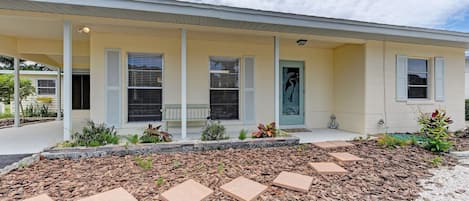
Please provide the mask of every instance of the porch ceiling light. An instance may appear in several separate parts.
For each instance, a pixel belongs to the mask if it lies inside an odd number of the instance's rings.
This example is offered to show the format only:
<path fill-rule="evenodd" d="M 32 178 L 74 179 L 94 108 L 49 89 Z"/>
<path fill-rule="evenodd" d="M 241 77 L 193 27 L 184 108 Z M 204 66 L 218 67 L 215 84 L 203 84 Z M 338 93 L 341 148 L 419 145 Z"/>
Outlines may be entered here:
<path fill-rule="evenodd" d="M 86 26 L 81 27 L 78 31 L 79 33 L 83 33 L 88 34 L 90 32 L 90 28 Z"/>
<path fill-rule="evenodd" d="M 306 44 L 308 40 L 304 39 L 300 39 L 295 42 L 300 46 L 302 46 L 306 45 Z"/>

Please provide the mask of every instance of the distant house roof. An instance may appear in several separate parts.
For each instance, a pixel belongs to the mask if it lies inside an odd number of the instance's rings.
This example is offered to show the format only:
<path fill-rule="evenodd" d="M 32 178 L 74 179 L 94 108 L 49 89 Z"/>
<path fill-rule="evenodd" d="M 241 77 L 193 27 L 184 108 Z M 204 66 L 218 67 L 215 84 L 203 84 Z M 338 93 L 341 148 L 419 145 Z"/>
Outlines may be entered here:
<path fill-rule="evenodd" d="M 91 0 L 84 1 L 68 0 L 2 0 L 0 8 L 76 15 L 118 18 L 127 19 L 165 22 L 170 23 L 220 27 L 255 30 L 277 32 L 322 35 L 357 38 L 365 39 L 394 41 L 469 48 L 469 33 L 431 29 L 373 23 L 349 20 L 302 15 L 224 6 L 176 1 L 172 0 Z"/>

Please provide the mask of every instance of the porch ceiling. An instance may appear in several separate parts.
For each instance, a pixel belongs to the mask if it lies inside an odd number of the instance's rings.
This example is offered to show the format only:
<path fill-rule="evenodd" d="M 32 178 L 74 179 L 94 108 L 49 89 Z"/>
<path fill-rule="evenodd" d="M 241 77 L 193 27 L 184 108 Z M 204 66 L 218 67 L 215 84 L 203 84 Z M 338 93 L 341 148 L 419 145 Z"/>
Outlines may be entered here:
<path fill-rule="evenodd" d="M 262 31 L 278 33 L 284 33 L 307 34 L 351 38 L 362 39 L 383 40 L 422 44 L 469 48 L 469 34 L 448 31 L 379 24 L 337 19 L 272 12 L 238 8 L 175 1 L 157 0 L 109 0 L 105 1 L 99 0 L 80 1 L 66 0 L 3 0 L 0 8 L 15 10 L 32 11 L 71 15 L 90 16 L 144 21 L 169 23 L 181 26 L 188 25 L 217 27 L 246 30 Z"/>

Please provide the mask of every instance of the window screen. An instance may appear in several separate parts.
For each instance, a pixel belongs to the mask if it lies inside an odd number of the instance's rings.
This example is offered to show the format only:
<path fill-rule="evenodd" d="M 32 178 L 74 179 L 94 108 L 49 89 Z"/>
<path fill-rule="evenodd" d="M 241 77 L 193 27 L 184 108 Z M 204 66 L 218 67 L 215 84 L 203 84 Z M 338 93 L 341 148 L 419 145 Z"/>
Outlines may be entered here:
<path fill-rule="evenodd" d="M 428 94 L 428 79 L 429 75 L 428 70 L 428 60 L 424 59 L 417 59 L 409 58 L 408 61 L 408 98 L 411 99 L 425 99 L 429 97 Z"/>
<path fill-rule="evenodd" d="M 210 99 L 211 119 L 224 120 L 232 120 L 239 119 L 239 59 L 235 58 L 221 57 L 210 57 Z"/>
<path fill-rule="evenodd" d="M 55 80 L 37 80 L 37 94 L 40 95 L 55 95 L 56 93 L 56 85 Z"/>
<path fill-rule="evenodd" d="M 162 55 L 157 54 L 135 53 L 129 53 L 128 56 L 128 122 L 137 121 L 161 121 L 162 91 L 163 84 L 162 75 Z"/>

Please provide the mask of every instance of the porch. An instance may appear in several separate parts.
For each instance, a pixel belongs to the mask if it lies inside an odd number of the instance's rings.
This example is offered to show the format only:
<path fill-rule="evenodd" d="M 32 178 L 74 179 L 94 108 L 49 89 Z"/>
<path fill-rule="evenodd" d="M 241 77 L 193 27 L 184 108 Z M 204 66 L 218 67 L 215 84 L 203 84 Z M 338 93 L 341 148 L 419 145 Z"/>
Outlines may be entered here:
<path fill-rule="evenodd" d="M 336 114 L 341 129 L 357 133 L 364 133 L 364 90 L 363 85 L 365 52 L 364 47 L 365 40 L 345 37 L 271 32 L 222 28 L 187 26 L 182 25 L 175 28 L 173 24 L 92 17 L 71 16 L 64 21 L 49 15 L 35 14 L 17 11 L 7 11 L 0 20 L 0 24 L 7 24 L 15 21 L 26 26 L 34 26 L 49 27 L 49 29 L 38 29 L 36 33 L 25 32 L 18 27 L 7 26 L 8 30 L 1 34 L 3 43 L 11 40 L 12 44 L 3 46 L 0 53 L 18 58 L 22 58 L 43 63 L 62 69 L 64 75 L 63 82 L 63 139 L 68 140 L 73 130 L 81 129 L 71 121 L 75 118 L 71 106 L 72 73 L 77 72 L 88 72 L 91 78 L 90 107 L 88 116 L 81 116 L 82 120 L 90 119 L 96 122 L 115 126 L 121 135 L 140 133 L 149 124 L 164 124 L 160 111 L 163 104 L 181 104 L 181 120 L 174 135 L 178 139 L 198 138 L 188 131 L 191 122 L 187 121 L 187 104 L 211 104 L 212 116 L 218 116 L 231 134 L 236 136 L 242 127 L 252 131 L 258 123 L 276 122 L 279 127 L 291 127 L 326 130 L 331 114 Z M 288 82 L 282 79 L 286 75 L 283 70 L 292 67 L 298 68 L 298 91 L 289 97 L 283 91 Z M 139 73 L 142 69 L 133 69 L 132 59 L 144 57 L 156 61 L 156 68 L 146 72 L 154 81 Z M 210 62 L 230 62 L 237 66 L 232 69 L 215 69 Z M 282 101 L 296 99 L 294 109 L 287 110 Z M 299 116 L 294 122 L 290 119 L 282 120 L 286 113 Z M 236 78 L 223 77 L 226 70 L 236 74 Z M 233 98 L 226 99 L 229 90 L 235 91 Z M 339 136 L 346 133 L 334 132 L 330 134 Z M 318 140 L 315 136 L 307 142 Z M 214 80 L 217 75 L 223 79 Z M 217 99 L 216 93 L 223 93 Z M 152 102 L 147 102 L 152 98 L 157 99 Z M 223 105 L 216 109 L 215 104 Z"/>

